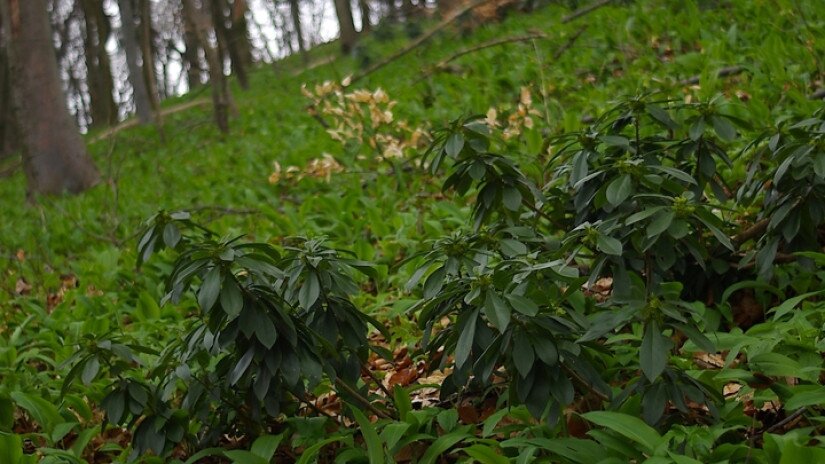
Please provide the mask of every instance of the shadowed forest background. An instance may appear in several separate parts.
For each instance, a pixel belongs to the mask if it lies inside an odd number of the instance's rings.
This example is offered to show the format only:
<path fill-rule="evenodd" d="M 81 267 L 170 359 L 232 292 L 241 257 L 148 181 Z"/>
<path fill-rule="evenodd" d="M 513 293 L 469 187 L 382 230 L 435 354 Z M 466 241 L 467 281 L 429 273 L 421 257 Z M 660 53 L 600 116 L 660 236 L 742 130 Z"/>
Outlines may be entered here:
<path fill-rule="evenodd" d="M 615 0 L 357 0 L 0 0 L 0 425 L 0 463 L 361 463 L 824 463 L 825 372 L 825 7 L 814 0 L 693 0 L 684 2 Z"/>

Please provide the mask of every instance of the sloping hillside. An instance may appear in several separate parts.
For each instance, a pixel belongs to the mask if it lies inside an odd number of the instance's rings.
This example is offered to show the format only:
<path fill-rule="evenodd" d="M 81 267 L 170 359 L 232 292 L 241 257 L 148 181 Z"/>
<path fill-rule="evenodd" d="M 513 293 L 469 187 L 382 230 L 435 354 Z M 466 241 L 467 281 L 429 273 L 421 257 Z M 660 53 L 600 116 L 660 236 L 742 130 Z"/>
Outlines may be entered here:
<path fill-rule="evenodd" d="M 785 120 L 821 139 L 822 102 L 808 97 L 825 85 L 825 10 L 812 1 L 686 1 L 615 2 L 564 23 L 571 10 L 554 3 L 529 13 L 511 11 L 498 21 L 460 18 L 406 55 L 353 82 L 365 69 L 400 50 L 438 21 L 380 26 L 349 56 L 329 60 L 331 45 L 314 49 L 312 70 L 292 58 L 254 71 L 251 90 L 232 89 L 238 111 L 225 138 L 213 126 L 208 103 L 168 114 L 161 129 L 142 127 L 86 136 L 104 182 L 78 197 L 44 198 L 26 205 L 23 174 L 0 180 L 0 269 L 0 407 L 0 419 L 14 424 L 15 437 L 31 433 L 41 455 L 74 455 L 54 462 L 109 462 L 127 457 L 132 436 L 147 450 L 159 439 L 164 461 L 185 460 L 200 448 L 251 449 L 250 429 L 264 437 L 257 451 L 270 447 L 279 462 L 293 462 L 318 451 L 323 463 L 336 454 L 365 462 L 529 462 L 540 457 L 545 462 L 642 462 L 741 462 L 753 447 L 757 462 L 794 462 L 792 456 L 820 457 L 822 386 L 821 304 L 811 292 L 822 292 L 821 246 L 779 249 L 779 258 L 804 250 L 804 272 L 777 267 L 771 275 L 753 272 L 765 263 L 746 264 L 763 245 L 744 240 L 729 254 L 724 243 L 763 219 L 761 203 L 736 194 L 761 169 L 771 173 L 778 161 L 768 157 L 755 169 L 750 148 L 768 144 L 760 137 Z M 341 418 L 343 406 L 328 377 L 265 426 L 243 423 L 245 408 L 232 418 L 210 416 L 210 406 L 180 406 L 192 379 L 184 362 L 160 357 L 203 319 L 205 276 L 176 302 L 160 306 L 183 246 L 228 246 L 219 239 L 239 237 L 283 249 L 305 243 L 293 237 L 327 238 L 327 245 L 374 264 L 374 271 L 354 278 L 357 294 L 340 293 L 386 330 L 368 332 L 377 348 L 366 358 L 364 377 L 350 380 L 360 394 L 341 394 L 358 412 Z M 612 275 L 598 275 L 598 255 L 623 255 L 602 229 L 573 239 L 561 225 L 586 213 L 563 209 L 575 182 L 557 181 L 576 168 L 572 159 L 561 163 L 569 143 L 584 143 L 590 123 L 595 142 L 626 151 L 615 157 L 632 164 L 644 140 L 663 152 L 703 131 L 730 160 L 705 177 L 673 160 L 676 177 L 716 219 L 696 220 L 698 241 L 724 236 L 706 252 L 707 268 L 726 266 L 718 285 L 699 297 L 675 290 L 679 317 L 667 312 L 625 323 L 600 314 L 625 311 L 634 304 L 613 299 Z M 421 352 L 423 332 L 471 324 L 448 309 L 422 329 L 428 303 L 454 287 L 438 266 L 470 245 L 458 238 L 477 231 L 505 244 L 502 261 L 536 261 L 571 240 L 586 244 L 584 262 L 568 258 L 581 282 L 560 271 L 554 288 L 534 303 L 507 300 L 554 317 L 566 314 L 582 326 L 564 350 L 588 350 L 604 369 L 598 385 L 572 374 L 560 393 L 548 385 L 545 397 L 570 399 L 563 407 L 535 410 L 512 378 L 526 368 L 522 358 L 489 371 L 493 385 L 473 383 L 459 396 L 422 387 L 442 382 L 456 358 L 473 351 L 473 338 L 446 339 L 445 355 Z M 442 187 L 473 142 L 471 114 L 495 135 L 481 137 L 543 193 L 530 205 L 527 188 L 495 197 L 504 207 L 483 217 L 476 197 L 483 174 L 466 172 L 466 196 Z M 674 295 L 665 275 L 657 282 L 646 252 L 639 259 L 644 312 Z M 783 317 L 806 299 L 810 316 L 794 316 L 795 332 L 765 311 L 785 301 Z M 672 126 L 632 135 L 620 135 L 631 119 L 621 111 Z M 222 371 L 217 359 L 236 359 L 225 346 L 192 363 L 205 372 Z M 104 415 L 119 407 L 124 422 L 133 407 L 130 429 L 99 429 Z M 320 291 L 298 285 L 285 291 L 303 306 L 313 306 Z M 265 463 L 273 455 L 254 458 L 213 450 L 209 459 Z M 139 428 L 144 417 L 165 417 L 160 439 Z M 606 199 L 620 210 L 631 190 L 617 183 Z M 511 320 L 508 308 L 506 322 L 484 311 L 489 338 Z M 165 103 L 170 108 L 207 97 L 207 88 Z M 664 392 L 688 378 L 702 384 L 684 395 Z M 542 350 L 513 342 L 532 362 L 547 361 Z M 232 384 L 208 385 L 216 395 L 234 390 L 253 354 Z M 435 173 L 429 168 L 438 154 L 457 158 Z M 214 436 L 198 434 L 221 420 L 233 424 Z M 646 382 L 645 376 L 659 377 L 666 363 L 671 383 Z M 598 130 L 615 119 L 616 132 L 604 139 Z M 177 211 L 216 234 L 205 238 L 193 224 Z M 110 399 L 121 387 L 133 402 Z M 714 196 L 716 180 L 729 197 L 723 201 Z M 180 420 L 182 443 L 168 427 Z M 129 391 L 129 382 L 145 384 L 146 392 Z M 606 207 L 591 217 L 607 218 L 614 208 Z M 435 248 L 446 254 L 412 259 Z M 158 236 L 143 235 L 149 219 Z M 763 361 L 748 365 L 742 351 Z M 647 221 L 655 212 L 620 223 Z M 560 366 L 546 378 L 565 377 Z M 824 164 L 809 167 L 825 178 Z M 297 262 L 317 256 L 303 250 Z M 594 190 L 590 205 L 604 203 Z M 543 231 L 534 237 L 518 227 Z M 567 140 L 554 137 L 583 130 Z"/>

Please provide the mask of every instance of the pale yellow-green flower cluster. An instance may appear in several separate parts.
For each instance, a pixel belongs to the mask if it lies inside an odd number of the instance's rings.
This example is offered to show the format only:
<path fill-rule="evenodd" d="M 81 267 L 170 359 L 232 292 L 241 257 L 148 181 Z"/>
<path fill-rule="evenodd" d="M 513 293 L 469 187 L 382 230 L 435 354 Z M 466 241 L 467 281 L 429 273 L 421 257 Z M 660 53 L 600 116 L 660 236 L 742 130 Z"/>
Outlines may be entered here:
<path fill-rule="evenodd" d="M 354 143 L 370 148 L 370 154 L 360 153 L 359 160 L 372 158 L 378 161 L 386 159 L 403 158 L 408 150 L 420 148 L 429 140 L 429 134 L 424 128 L 412 127 L 404 120 L 395 120 L 393 109 L 398 102 L 391 99 L 383 89 L 379 88 L 373 91 L 362 89 L 346 92 L 340 84 L 329 80 L 310 89 L 302 86 L 302 93 L 313 102 L 309 110 L 325 120 L 329 127 L 327 131 L 332 138 L 344 144 Z"/>

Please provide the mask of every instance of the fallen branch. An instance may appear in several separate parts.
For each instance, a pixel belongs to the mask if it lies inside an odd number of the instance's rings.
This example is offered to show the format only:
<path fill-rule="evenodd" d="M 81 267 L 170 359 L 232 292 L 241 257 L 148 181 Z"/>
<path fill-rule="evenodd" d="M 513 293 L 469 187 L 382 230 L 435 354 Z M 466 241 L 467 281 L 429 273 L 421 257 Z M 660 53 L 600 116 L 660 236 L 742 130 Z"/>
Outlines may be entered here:
<path fill-rule="evenodd" d="M 512 43 L 530 41 L 540 39 L 549 39 L 547 34 L 539 32 L 535 32 L 530 34 L 509 37 L 487 41 L 477 45 L 463 49 L 441 60 L 424 73 L 416 82 L 417 83 L 438 71 L 446 69 L 448 64 L 452 61 L 468 54 L 478 51 L 494 47 Z M 569 49 L 582 34 L 586 30 L 587 26 L 583 26 L 573 35 L 558 49 L 554 52 L 553 59 L 557 60 L 565 51 Z"/>
<path fill-rule="evenodd" d="M 140 121 L 136 118 L 132 118 L 119 124 L 116 126 L 108 129 L 92 138 L 88 143 L 94 143 L 111 137 L 124 130 L 140 125 Z M 166 108 L 160 111 L 160 115 L 163 117 L 190 109 L 196 107 L 209 105 L 210 101 L 207 99 L 199 99 L 180 104 L 172 107 Z"/>
<path fill-rule="evenodd" d="M 576 19 L 600 8 L 612 2 L 614 0 L 600 0 L 588 5 L 583 7 L 566 16 L 561 19 L 561 23 L 564 24 L 572 21 Z"/>
<path fill-rule="evenodd" d="M 407 46 L 386 58 L 372 65 L 360 73 L 351 78 L 348 85 L 362 79 L 407 54 L 411 51 L 425 43 L 435 35 L 461 16 L 477 7 L 489 2 L 490 0 L 475 0 L 467 5 L 451 13 L 436 25 Z"/>
<path fill-rule="evenodd" d="M 571 48 L 578 39 L 585 31 L 587 28 L 587 26 L 583 26 L 572 35 L 568 39 L 565 43 L 554 52 L 553 59 L 558 60 L 567 50 Z"/>
<path fill-rule="evenodd" d="M 424 73 L 421 79 L 428 77 L 438 71 L 443 70 L 452 61 L 468 54 L 478 51 L 494 47 L 511 43 L 529 41 L 537 39 L 546 39 L 548 35 L 538 32 L 536 33 L 491 40 L 484 42 L 475 46 L 465 48 L 441 60 Z"/>
<path fill-rule="evenodd" d="M 743 66 L 737 66 L 732 66 L 724 67 L 718 70 L 716 76 L 720 78 L 732 76 L 740 74 L 748 69 Z M 697 75 L 686 79 L 681 80 L 679 84 L 683 86 L 699 84 L 701 76 Z"/>

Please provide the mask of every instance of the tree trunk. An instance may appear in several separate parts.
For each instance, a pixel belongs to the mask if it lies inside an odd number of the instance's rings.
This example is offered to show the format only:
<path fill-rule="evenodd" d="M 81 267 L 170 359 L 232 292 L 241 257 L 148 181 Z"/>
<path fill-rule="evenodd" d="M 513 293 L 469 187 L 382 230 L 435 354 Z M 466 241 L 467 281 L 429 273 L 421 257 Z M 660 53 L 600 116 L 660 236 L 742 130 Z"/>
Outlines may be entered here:
<path fill-rule="evenodd" d="M 369 32 L 372 28 L 370 17 L 370 8 L 368 0 L 358 0 L 359 7 L 361 16 L 361 32 Z"/>
<path fill-rule="evenodd" d="M 162 117 L 160 111 L 160 97 L 155 69 L 155 61 L 156 53 L 152 46 L 152 42 L 153 32 L 152 25 L 151 4 L 150 0 L 139 0 L 140 36 L 140 47 L 142 63 L 142 71 L 146 88 L 158 128 L 162 127 Z"/>
<path fill-rule="evenodd" d="M 98 172 L 86 151 L 86 147 L 68 111 L 67 104 L 60 82 L 47 10 L 46 0 L 0 0 L 4 10 L 2 16 L 10 28 L 10 49 L 14 95 L 24 148 L 23 162 L 30 196 L 36 193 L 57 194 L 67 191 L 75 193 L 90 187 L 98 181 Z"/>
<path fill-rule="evenodd" d="M 0 160 L 11 154 L 19 149 L 19 134 L 12 104 L 11 69 L 9 61 L 10 57 L 8 52 L 9 42 L 8 32 L 3 25 L 2 9 L 0 9 Z"/>
<path fill-rule="evenodd" d="M 87 83 L 90 95 L 91 119 L 91 125 L 96 126 L 112 125 L 118 121 L 117 106 L 114 100 L 114 87 L 109 56 L 105 46 L 111 33 L 111 25 L 108 18 L 103 10 L 103 2 L 96 0 L 81 0 L 80 3 L 86 24 L 85 46 L 87 73 Z"/>
<path fill-rule="evenodd" d="M 121 20 L 121 35 L 122 43 L 121 45 L 125 52 L 128 69 L 128 75 L 129 81 L 133 89 L 133 99 L 137 116 L 142 124 L 149 124 L 152 120 L 152 107 L 146 85 L 145 78 L 139 59 L 141 52 L 137 40 L 135 28 L 132 0 L 118 0 Z"/>
<path fill-rule="evenodd" d="M 357 40 L 356 30 L 355 30 L 351 7 L 350 0 L 333 0 L 340 29 L 340 38 L 341 48 L 344 53 L 348 53 L 351 52 Z"/>
<path fill-rule="evenodd" d="M 230 41 L 236 50 L 240 59 L 248 70 L 252 66 L 254 61 L 252 52 L 253 48 L 250 38 L 249 24 L 246 15 L 248 8 L 247 0 L 234 0 L 232 4 L 231 13 L 231 18 Z"/>
<path fill-rule="evenodd" d="M 210 43 L 207 36 L 208 26 L 208 17 L 194 5 L 193 0 L 182 0 L 183 15 L 197 39 L 198 45 L 204 50 L 209 67 L 214 113 L 216 124 L 222 133 L 228 133 L 229 129 L 228 114 L 231 103 L 231 97 L 225 77 L 223 73 L 223 68 L 217 51 Z"/>
<path fill-rule="evenodd" d="M 184 14 L 183 22 L 184 26 L 184 32 L 183 36 L 185 49 L 183 55 L 183 59 L 186 65 L 187 75 L 187 83 L 190 90 L 203 83 L 202 76 L 202 70 L 200 58 L 200 49 L 196 31 L 194 31 L 192 26 Z"/>
<path fill-rule="evenodd" d="M 300 5 L 298 0 L 289 0 L 290 11 L 294 32 L 297 38 L 297 43 L 304 65 L 308 65 L 309 59 L 304 39 L 304 35 L 302 29 L 302 25 L 300 15 Z"/>
<path fill-rule="evenodd" d="M 231 67 L 232 73 L 237 76 L 241 88 L 248 89 L 249 85 L 246 70 L 246 66 L 242 57 L 237 48 L 237 44 L 231 40 L 232 36 L 232 32 L 226 25 L 225 5 L 225 0 L 212 0 L 211 4 L 212 20 L 218 44 L 219 59 L 222 65 L 228 56 Z"/>

